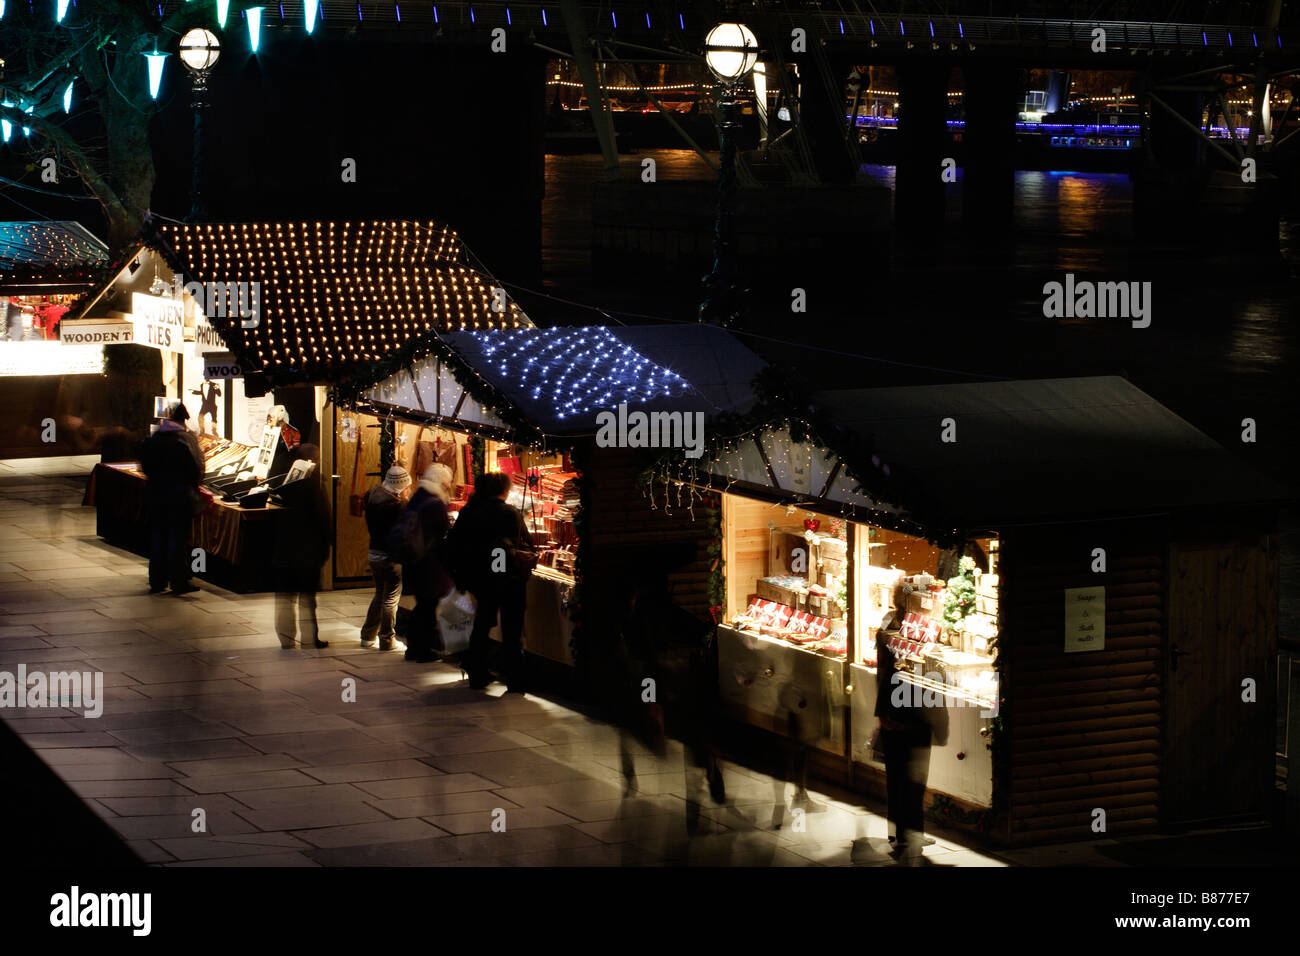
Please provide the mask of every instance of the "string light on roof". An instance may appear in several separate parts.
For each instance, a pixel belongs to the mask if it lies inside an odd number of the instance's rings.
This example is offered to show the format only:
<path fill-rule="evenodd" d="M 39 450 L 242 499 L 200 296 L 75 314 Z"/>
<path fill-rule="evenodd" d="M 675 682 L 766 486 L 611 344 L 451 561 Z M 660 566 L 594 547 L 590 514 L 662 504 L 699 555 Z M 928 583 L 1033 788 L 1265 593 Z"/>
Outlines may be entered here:
<path fill-rule="evenodd" d="M 617 339 L 607 328 L 508 329 L 469 333 L 479 343 L 485 359 L 504 377 L 511 377 L 535 400 L 548 402 L 559 419 L 567 419 L 624 403 L 642 404 L 658 398 L 684 394 L 690 387 L 682 377 L 657 365 Z"/>

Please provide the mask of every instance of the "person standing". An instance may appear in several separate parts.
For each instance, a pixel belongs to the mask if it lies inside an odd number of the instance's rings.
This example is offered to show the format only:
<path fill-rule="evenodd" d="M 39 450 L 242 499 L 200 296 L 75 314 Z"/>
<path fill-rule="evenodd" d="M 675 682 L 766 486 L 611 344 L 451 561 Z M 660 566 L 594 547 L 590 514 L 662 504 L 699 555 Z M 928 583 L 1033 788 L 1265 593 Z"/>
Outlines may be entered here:
<path fill-rule="evenodd" d="M 365 518 L 370 538 L 369 563 L 375 586 L 375 593 L 361 629 L 360 640 L 362 646 L 372 646 L 378 636 L 380 650 L 391 650 L 393 646 L 396 613 L 402 592 L 402 569 L 387 552 L 387 537 L 401 513 L 404 492 L 410 485 L 410 475 L 402 465 L 393 465 L 386 473 L 383 481 L 370 490 L 365 499 Z"/>
<path fill-rule="evenodd" d="M 478 606 L 464 665 L 471 688 L 480 689 L 490 684 L 489 657 L 489 633 L 500 614 L 502 639 L 501 676 L 506 680 L 508 693 L 526 693 L 522 636 L 527 584 L 536 560 L 532 541 L 520 512 L 506 502 L 512 485 L 510 476 L 492 471 L 478 477 L 474 494 L 459 515 L 448 538 L 458 587 L 473 594 Z"/>
<path fill-rule="evenodd" d="M 147 479 L 146 491 L 150 524 L 149 593 L 157 594 L 171 587 L 173 594 L 184 594 L 198 590 L 190 581 L 190 542 L 192 521 L 199 498 L 198 485 L 203 473 L 203 463 L 196 437 L 184 426 L 190 415 L 183 403 L 176 403 L 171 409 L 169 417 L 142 445 L 140 456 L 141 468 Z"/>
<path fill-rule="evenodd" d="M 428 662 L 438 659 L 434 641 L 438 630 L 436 610 L 440 600 L 451 588 L 452 582 L 444 566 L 444 541 L 450 525 L 447 504 L 450 500 L 451 470 L 444 465 L 436 463 L 426 469 L 407 507 L 417 522 L 418 547 L 409 542 L 405 546 L 419 556 L 403 568 L 408 587 L 414 591 L 417 603 L 408 623 L 406 661 Z"/>
<path fill-rule="evenodd" d="M 277 516 L 272 557 L 272 565 L 276 594 L 275 626 L 282 648 L 293 648 L 300 625 L 302 647 L 326 648 L 329 642 L 320 640 L 316 612 L 316 599 L 322 567 L 329 556 L 331 528 L 328 504 L 319 476 L 319 450 L 315 445 L 301 444 L 293 452 L 293 461 L 311 461 L 314 466 L 304 477 L 281 486 L 275 493 L 284 508 Z"/>
<path fill-rule="evenodd" d="M 895 828 L 894 848 L 890 853 L 904 865 L 922 865 L 927 862 L 922 855 L 923 847 L 935 842 L 924 834 L 924 805 L 932 742 L 942 745 L 947 742 L 947 712 L 944 706 L 924 708 L 918 686 L 904 679 L 896 668 L 894 654 L 884 639 L 878 641 L 877 701 L 875 710 L 886 769 L 887 815 Z"/>

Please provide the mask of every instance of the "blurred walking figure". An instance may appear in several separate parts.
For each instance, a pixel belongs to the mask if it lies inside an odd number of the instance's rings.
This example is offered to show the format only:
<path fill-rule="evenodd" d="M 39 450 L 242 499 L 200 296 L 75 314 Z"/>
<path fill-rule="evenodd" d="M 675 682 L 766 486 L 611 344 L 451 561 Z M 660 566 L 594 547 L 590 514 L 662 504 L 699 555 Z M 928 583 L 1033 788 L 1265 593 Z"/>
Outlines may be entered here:
<path fill-rule="evenodd" d="M 148 509 L 151 526 L 151 541 L 148 577 L 150 593 L 161 593 L 170 584 L 173 594 L 184 594 L 198 590 L 190 582 L 190 541 L 192 520 L 199 502 L 198 485 L 203 473 L 202 458 L 196 437 L 184 426 L 190 415 L 183 403 L 173 405 L 169 418 L 142 445 L 140 456 L 141 466 L 147 480 Z"/>
<path fill-rule="evenodd" d="M 918 865 L 926 862 L 922 856 L 923 847 L 935 842 L 924 835 L 924 800 L 927 782 L 932 739 L 941 745 L 947 742 L 947 712 L 944 706 L 928 707 L 916 706 L 915 686 L 896 673 L 894 655 L 886 643 L 882 640 L 878 645 L 877 696 L 876 713 L 886 769 L 887 815 L 895 830 L 893 855 L 902 865 Z"/>
<path fill-rule="evenodd" d="M 276 493 L 285 510 L 279 515 L 272 556 L 272 565 L 276 594 L 275 626 L 282 648 L 293 648 L 300 627 L 302 647 L 325 648 L 329 643 L 319 639 L 316 606 L 321 571 L 330 551 L 330 518 L 327 500 L 320 480 L 319 450 L 315 445 L 301 444 L 293 452 L 293 461 L 309 461 L 315 466 L 302 478 L 282 485 Z"/>
<path fill-rule="evenodd" d="M 774 830 L 783 826 L 786 809 L 785 793 L 787 782 L 796 786 L 790 807 L 808 813 L 824 809 L 812 801 L 807 791 L 807 764 L 809 752 L 821 736 L 826 736 L 822 715 L 809 711 L 809 693 L 793 680 L 787 680 L 778 690 L 778 719 L 784 718 L 786 734 L 782 741 L 785 751 L 784 776 L 773 780 L 775 801 L 772 824 Z"/>
<path fill-rule="evenodd" d="M 437 636 L 437 604 L 451 588 L 451 580 L 444 567 L 444 541 L 450 524 L 446 505 L 450 498 L 451 470 L 444 465 L 435 463 L 427 468 L 416 490 L 391 529 L 388 539 L 390 557 L 401 564 L 407 590 L 415 594 L 416 605 L 408 623 L 405 660 L 417 662 L 429 662 L 437 659 L 436 649 L 441 646 Z"/>
<path fill-rule="evenodd" d="M 397 609 L 402 593 L 402 569 L 387 552 L 387 537 L 401 513 L 404 492 L 410 485 L 410 475 L 402 465 L 393 465 L 385 475 L 384 480 L 371 489 L 365 500 L 365 517 L 370 539 L 368 560 L 376 590 L 360 632 L 360 644 L 371 647 L 378 636 L 380 650 L 392 650 Z"/>
<path fill-rule="evenodd" d="M 474 595 L 478 608 L 463 665 L 471 687 L 481 689 L 491 682 L 489 633 L 500 614 L 502 640 L 501 675 L 507 683 L 507 693 L 526 692 L 522 638 L 527 583 L 536 561 L 533 543 L 520 512 L 507 503 L 512 481 L 507 474 L 488 472 L 477 478 L 475 493 L 460 514 L 447 540 L 458 587 Z"/>

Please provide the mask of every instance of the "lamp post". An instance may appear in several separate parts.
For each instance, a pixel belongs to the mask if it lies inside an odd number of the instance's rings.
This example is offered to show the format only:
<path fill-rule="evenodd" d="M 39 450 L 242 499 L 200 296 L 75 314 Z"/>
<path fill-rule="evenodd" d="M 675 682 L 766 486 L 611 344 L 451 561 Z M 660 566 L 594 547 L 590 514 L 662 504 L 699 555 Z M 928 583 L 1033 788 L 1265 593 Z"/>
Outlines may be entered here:
<path fill-rule="evenodd" d="M 187 32 L 180 41 L 179 55 L 185 67 L 191 72 L 193 79 L 194 130 L 192 168 L 192 205 L 188 218 L 189 222 L 200 222 L 208 216 L 204 198 L 203 135 L 203 118 L 207 108 L 205 99 L 207 76 L 219 57 L 219 43 L 215 34 L 205 28 L 194 28 Z"/>
<path fill-rule="evenodd" d="M 707 66 L 719 82 L 720 134 L 721 145 L 718 212 L 715 226 L 714 247 L 715 260 L 712 271 L 704 280 L 707 296 L 699 311 L 699 322 L 726 326 L 733 325 L 739 313 L 739 298 L 735 283 L 736 276 L 734 222 L 736 186 L 737 135 L 741 127 L 739 90 L 741 84 L 757 63 L 758 44 L 754 35 L 743 23 L 722 23 L 711 30 L 705 41 L 705 58 Z"/>

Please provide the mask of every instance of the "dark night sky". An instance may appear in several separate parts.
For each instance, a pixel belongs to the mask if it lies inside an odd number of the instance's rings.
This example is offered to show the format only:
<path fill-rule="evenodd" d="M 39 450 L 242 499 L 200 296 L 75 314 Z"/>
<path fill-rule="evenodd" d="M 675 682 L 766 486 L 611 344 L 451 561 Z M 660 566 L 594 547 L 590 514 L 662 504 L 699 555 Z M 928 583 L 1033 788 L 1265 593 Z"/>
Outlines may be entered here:
<path fill-rule="evenodd" d="M 532 278 L 538 274 L 543 166 L 542 135 L 545 55 L 518 42 L 505 54 L 492 54 L 478 37 L 462 40 L 422 37 L 267 30 L 258 57 L 250 55 L 243 32 L 226 30 L 220 60 L 210 80 L 205 154 L 209 172 L 208 203 L 211 220 L 434 219 L 455 227 L 478 256 L 492 268 Z M 169 58 L 152 131 L 157 174 L 152 207 L 160 214 L 181 220 L 190 210 L 192 119 L 189 78 L 176 57 Z M 0 199 L 4 218 L 74 218 L 98 232 L 103 228 L 94 202 L 62 202 L 19 189 L 3 192 L 41 215 Z M 21 179 L 21 167 L 41 155 L 35 134 L 30 151 L 15 148 L 21 135 L 16 131 L 3 174 Z M 342 183 L 342 159 L 356 159 L 356 183 Z"/>

